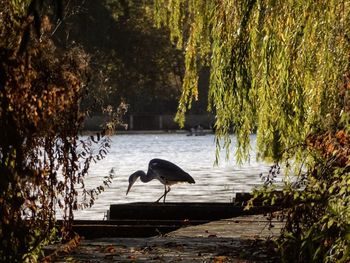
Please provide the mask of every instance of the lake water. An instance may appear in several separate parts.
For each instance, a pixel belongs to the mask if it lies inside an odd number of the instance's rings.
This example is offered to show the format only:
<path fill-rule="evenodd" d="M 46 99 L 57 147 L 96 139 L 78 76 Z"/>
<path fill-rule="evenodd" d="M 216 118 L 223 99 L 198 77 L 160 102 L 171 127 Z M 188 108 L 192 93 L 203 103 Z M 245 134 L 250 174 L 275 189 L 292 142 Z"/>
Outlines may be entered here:
<path fill-rule="evenodd" d="M 106 212 L 111 204 L 138 202 L 154 202 L 164 193 L 164 187 L 157 179 L 146 184 L 138 180 L 126 197 L 129 175 L 137 170 L 147 170 L 149 161 L 153 158 L 162 158 L 175 163 L 192 176 L 196 182 L 195 184 L 182 184 L 174 185 L 166 200 L 170 202 L 231 202 L 236 192 L 249 192 L 256 186 L 263 185 L 259 174 L 268 171 L 270 165 L 256 161 L 255 150 L 255 135 L 251 136 L 252 148 L 250 162 L 238 166 L 232 156 L 227 161 L 223 150 L 218 166 L 214 166 L 215 156 L 215 146 L 214 135 L 196 136 L 186 136 L 186 134 L 149 134 L 147 135 L 117 135 L 112 137 L 112 146 L 107 157 L 96 164 L 92 164 L 90 172 L 85 181 L 86 188 L 95 187 L 101 184 L 104 176 L 108 175 L 109 171 L 114 167 L 116 175 L 110 187 L 100 194 L 93 207 L 75 213 L 75 219 L 103 219 Z M 235 141 L 233 137 L 231 148 L 235 148 Z"/>

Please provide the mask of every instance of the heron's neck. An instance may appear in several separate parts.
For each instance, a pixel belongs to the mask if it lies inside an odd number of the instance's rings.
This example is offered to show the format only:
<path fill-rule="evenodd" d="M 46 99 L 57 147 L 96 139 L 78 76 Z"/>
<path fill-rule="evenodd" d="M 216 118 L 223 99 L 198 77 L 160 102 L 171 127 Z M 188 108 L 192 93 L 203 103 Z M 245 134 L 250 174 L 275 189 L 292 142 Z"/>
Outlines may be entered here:
<path fill-rule="evenodd" d="M 140 180 L 144 183 L 146 183 L 154 179 L 154 177 L 151 173 L 147 172 L 147 175 L 143 170 L 141 174 L 140 172 Z"/>

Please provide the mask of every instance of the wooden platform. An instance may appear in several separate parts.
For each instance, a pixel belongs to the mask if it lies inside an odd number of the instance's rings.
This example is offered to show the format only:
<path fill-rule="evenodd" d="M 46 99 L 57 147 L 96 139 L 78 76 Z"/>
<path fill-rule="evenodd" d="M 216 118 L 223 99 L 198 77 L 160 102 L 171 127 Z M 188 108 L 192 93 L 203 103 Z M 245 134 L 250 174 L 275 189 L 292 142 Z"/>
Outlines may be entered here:
<path fill-rule="evenodd" d="M 236 203 L 149 203 L 142 202 L 138 203 L 118 204 L 110 205 L 109 216 L 108 220 L 101 221 L 83 220 L 75 220 L 73 226 L 75 231 L 86 238 L 117 237 L 147 237 L 163 235 L 170 232 L 185 226 L 194 226 L 207 223 L 212 221 L 237 217 L 247 215 L 254 215 L 267 213 L 269 211 L 275 211 L 278 207 L 257 206 L 249 210 L 244 210 L 244 206 Z"/>
<path fill-rule="evenodd" d="M 151 203 L 139 202 L 141 203 L 118 204 L 110 206 L 109 215 L 109 219 L 114 220 L 126 219 L 141 220 L 189 220 L 187 221 L 196 220 L 208 220 L 206 221 L 216 220 L 238 216 L 252 214 L 262 213 L 268 208 L 266 207 L 262 208 L 261 206 L 252 208 L 248 211 L 244 210 L 244 206 L 231 203 L 206 203 L 202 202 L 180 203 L 175 202 L 173 203 Z"/>
<path fill-rule="evenodd" d="M 191 226 L 179 229 L 163 236 L 136 238 L 125 238 L 115 237 L 111 238 L 87 239 L 83 240 L 75 250 L 67 253 L 63 252 L 59 253 L 55 258 L 55 262 L 89 262 L 93 263 L 102 262 L 183 262 L 273 262 L 281 262 L 276 254 L 273 240 L 278 236 L 283 223 L 276 220 L 272 221 L 272 227 L 263 215 L 250 215 L 221 220 L 195 226 Z M 57 246 L 47 246 L 47 254 L 49 254 L 57 248 Z"/>

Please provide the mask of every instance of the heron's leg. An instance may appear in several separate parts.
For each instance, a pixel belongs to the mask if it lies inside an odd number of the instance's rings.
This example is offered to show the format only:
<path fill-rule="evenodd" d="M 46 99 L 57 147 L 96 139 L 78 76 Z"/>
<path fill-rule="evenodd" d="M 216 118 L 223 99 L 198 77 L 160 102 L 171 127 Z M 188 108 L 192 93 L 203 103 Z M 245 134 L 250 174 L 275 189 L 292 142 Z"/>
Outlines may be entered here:
<path fill-rule="evenodd" d="M 164 197 L 164 193 L 160 198 L 155 201 L 155 203 L 157 203 Z"/>
<path fill-rule="evenodd" d="M 164 200 L 167 192 L 166 185 L 164 184 L 165 189 L 164 193 L 156 202 L 156 203 L 159 202 L 164 196 Z M 164 201 L 165 203 L 165 200 Z"/>
<path fill-rule="evenodd" d="M 169 191 L 170 193 L 170 191 L 171 190 L 169 186 L 167 190 L 166 185 L 164 185 L 165 189 L 164 193 L 156 202 L 155 200 L 156 204 L 158 202 L 164 197 L 163 203 L 164 202 L 165 202 L 166 195 Z"/>
<path fill-rule="evenodd" d="M 165 203 L 165 199 L 168 192 L 169 193 L 171 189 L 169 185 L 167 190 L 165 187 L 165 190 L 163 203 Z"/>

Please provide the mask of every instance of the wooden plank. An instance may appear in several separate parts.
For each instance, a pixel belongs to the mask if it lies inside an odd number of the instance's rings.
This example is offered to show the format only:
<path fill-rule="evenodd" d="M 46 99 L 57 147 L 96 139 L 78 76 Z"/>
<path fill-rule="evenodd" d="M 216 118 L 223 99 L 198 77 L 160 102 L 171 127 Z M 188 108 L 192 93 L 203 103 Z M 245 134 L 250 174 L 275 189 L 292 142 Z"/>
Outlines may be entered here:
<path fill-rule="evenodd" d="M 131 220 L 127 219 L 125 220 L 74 220 L 73 225 L 73 230 L 80 235 L 90 239 L 92 238 L 109 237 L 149 237 L 153 236 L 162 235 L 178 229 L 185 226 L 191 226 L 203 224 L 211 222 L 207 220 L 161 220 Z"/>
<path fill-rule="evenodd" d="M 261 214 L 278 209 L 276 207 L 264 207 L 258 206 L 246 211 L 243 206 L 236 203 L 197 203 L 193 202 L 189 203 L 155 203 L 142 202 L 138 203 L 118 204 L 110 205 L 109 220 L 75 220 L 73 224 L 74 231 L 87 238 L 110 237 L 149 237 L 167 233 L 185 226 L 194 226 L 207 223 L 211 221 L 232 218 L 245 215 Z"/>
<path fill-rule="evenodd" d="M 265 207 L 255 207 L 250 210 L 244 210 L 244 206 L 233 204 L 235 203 L 158 203 L 154 203 L 138 202 L 140 203 L 115 204 L 110 206 L 109 219 L 114 220 L 126 219 L 139 220 L 191 220 L 208 220 L 208 221 L 228 218 L 245 215 L 266 213 L 269 210 L 277 208 Z"/>
<path fill-rule="evenodd" d="M 133 219 L 122 219 L 114 220 L 110 219 L 112 220 L 74 220 L 74 225 L 116 225 L 114 226 L 121 225 L 189 225 L 187 224 L 196 225 L 210 222 L 210 220 L 190 220 L 192 221 L 186 220 L 155 220 Z M 57 221 L 61 223 L 61 220 Z"/>
<path fill-rule="evenodd" d="M 172 231 L 179 229 L 182 225 L 156 225 L 158 226 L 152 225 L 119 225 L 97 224 L 85 224 L 81 225 L 73 224 L 73 230 L 81 236 L 87 239 L 103 238 L 118 237 L 122 238 L 123 237 L 135 238 L 136 237 L 150 237 L 154 236 L 163 235 Z"/>

